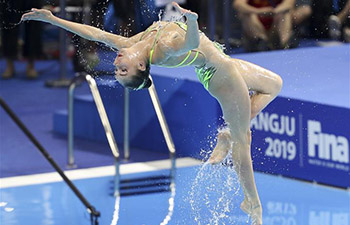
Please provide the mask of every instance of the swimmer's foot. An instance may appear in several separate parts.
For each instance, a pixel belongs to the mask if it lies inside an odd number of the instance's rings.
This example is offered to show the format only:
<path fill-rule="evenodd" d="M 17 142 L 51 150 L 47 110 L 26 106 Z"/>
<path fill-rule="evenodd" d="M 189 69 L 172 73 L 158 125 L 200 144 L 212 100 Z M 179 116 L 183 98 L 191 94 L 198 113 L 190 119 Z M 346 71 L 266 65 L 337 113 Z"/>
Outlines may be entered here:
<path fill-rule="evenodd" d="M 241 203 L 241 204 L 240 208 L 247 214 L 251 217 L 252 223 L 252 225 L 262 225 L 262 209 L 261 204 L 257 204 L 253 206 L 249 201 L 245 200 Z"/>
<path fill-rule="evenodd" d="M 230 131 L 221 131 L 223 132 L 219 132 L 217 139 L 217 143 L 208 161 L 210 162 L 208 163 L 215 164 L 219 163 L 223 160 L 224 160 L 232 146 L 231 136 L 229 132 Z"/>

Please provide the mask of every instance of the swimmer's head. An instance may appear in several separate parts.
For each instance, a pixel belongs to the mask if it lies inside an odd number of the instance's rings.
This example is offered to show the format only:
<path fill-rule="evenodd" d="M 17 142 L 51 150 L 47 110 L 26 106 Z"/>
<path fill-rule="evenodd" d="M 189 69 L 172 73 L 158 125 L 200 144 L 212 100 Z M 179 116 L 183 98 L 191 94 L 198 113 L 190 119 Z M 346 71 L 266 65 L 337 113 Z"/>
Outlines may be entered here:
<path fill-rule="evenodd" d="M 115 68 L 115 76 L 117 81 L 122 85 L 127 88 L 134 90 L 138 90 L 151 87 L 152 82 L 149 77 L 150 69 L 150 65 L 149 61 L 142 56 L 139 52 L 132 51 L 129 49 L 120 49 L 117 57 L 114 62 Z"/>

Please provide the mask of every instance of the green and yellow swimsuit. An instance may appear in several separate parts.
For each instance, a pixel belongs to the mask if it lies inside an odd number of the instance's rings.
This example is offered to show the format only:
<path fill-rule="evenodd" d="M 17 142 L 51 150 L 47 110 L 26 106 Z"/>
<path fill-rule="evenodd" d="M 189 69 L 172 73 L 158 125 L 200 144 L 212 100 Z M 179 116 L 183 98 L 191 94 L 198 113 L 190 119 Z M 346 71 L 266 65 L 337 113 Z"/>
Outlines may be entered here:
<path fill-rule="evenodd" d="M 199 80 L 203 85 L 206 89 L 208 89 L 210 80 L 216 72 L 216 68 L 214 67 L 207 67 L 206 64 L 203 65 L 199 67 L 195 66 L 195 71 Z M 191 65 L 197 58 L 200 52 L 197 50 L 189 50 L 185 58 L 178 64 L 174 66 L 162 66 L 164 67 L 171 68 L 175 68 L 187 66 Z M 158 39 L 160 31 L 160 29 L 157 29 L 157 34 L 150 52 L 150 57 L 149 61 L 151 64 L 153 55 L 156 42 Z M 179 22 L 175 22 L 179 27 L 186 31 L 187 31 L 187 26 L 185 23 Z M 216 42 L 214 42 L 215 47 L 217 47 L 224 55 L 224 50 L 223 46 Z M 195 54 L 192 60 L 191 59 L 188 63 L 184 63 L 191 57 L 191 52 L 195 52 Z M 149 27 L 141 38 L 140 40 L 142 39 L 144 35 L 152 31 Z"/>

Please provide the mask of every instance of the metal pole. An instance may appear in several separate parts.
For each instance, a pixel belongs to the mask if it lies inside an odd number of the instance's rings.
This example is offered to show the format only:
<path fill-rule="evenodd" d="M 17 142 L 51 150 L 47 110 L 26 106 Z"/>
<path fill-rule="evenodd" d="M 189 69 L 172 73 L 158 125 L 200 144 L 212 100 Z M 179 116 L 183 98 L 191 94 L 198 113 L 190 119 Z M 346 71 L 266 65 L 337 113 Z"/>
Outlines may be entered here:
<path fill-rule="evenodd" d="M 68 167 L 74 167 L 74 156 L 73 152 L 74 144 L 74 102 L 73 96 L 74 98 L 74 92 L 76 85 L 76 83 L 84 79 L 88 82 L 95 103 L 102 123 L 104 128 L 107 139 L 111 150 L 115 160 L 115 168 L 116 172 L 115 177 L 115 182 L 114 180 L 115 186 L 114 195 L 119 196 L 120 177 L 119 166 L 120 165 L 119 158 L 119 152 L 113 133 L 112 129 L 109 122 L 108 117 L 106 112 L 94 78 L 90 75 L 82 74 L 76 76 L 69 87 L 68 106 Z"/>
<path fill-rule="evenodd" d="M 129 135 L 129 100 L 130 102 L 129 90 L 126 88 L 124 88 L 124 158 L 125 160 L 129 160 L 130 158 L 130 152 Z"/>
<path fill-rule="evenodd" d="M 114 183 L 115 183 L 114 190 L 114 194 L 116 197 L 119 196 L 119 185 L 120 181 L 119 166 L 119 151 L 109 122 L 107 114 L 103 105 L 103 103 L 100 95 L 95 81 L 92 76 L 88 75 L 85 76 L 85 77 L 88 83 L 92 93 L 102 124 L 103 124 L 107 139 L 112 152 L 115 159 L 115 167 L 116 171 Z"/>
<path fill-rule="evenodd" d="M 60 29 L 59 34 L 59 40 L 60 60 L 60 76 L 58 79 L 54 80 L 49 80 L 44 83 L 48 87 L 68 87 L 71 83 L 70 79 L 66 78 L 67 70 L 67 55 L 66 57 L 67 41 L 66 32 L 64 29 Z M 66 0 L 60 0 L 60 5 L 59 3 L 60 9 L 60 18 L 65 19 L 66 17 Z"/>
<path fill-rule="evenodd" d="M 208 15 L 209 33 L 209 38 L 212 40 L 216 39 L 215 38 L 215 32 L 216 14 L 215 0 L 208 0 Z"/>
<path fill-rule="evenodd" d="M 66 32 L 64 29 L 60 29 L 59 36 L 60 55 L 60 78 L 63 79 L 66 77 L 66 64 L 67 60 L 66 53 Z M 66 1 L 64 0 L 60 0 L 60 9 L 61 9 L 60 13 L 60 17 L 63 19 L 67 18 L 66 17 L 66 10 L 65 12 L 66 5 Z"/>
<path fill-rule="evenodd" d="M 119 197 L 120 195 L 120 165 L 119 158 L 115 158 L 115 172 L 114 189 L 114 195 L 115 197 Z"/>
<path fill-rule="evenodd" d="M 151 79 L 153 84 L 151 86 L 148 90 L 157 116 L 162 130 L 163 134 L 165 138 L 168 149 L 171 154 L 175 154 L 175 148 L 167 123 L 165 119 L 164 114 L 161 107 L 159 99 L 154 85 L 153 80 L 150 75 L 150 79 Z"/>
<path fill-rule="evenodd" d="M 91 75 L 86 75 L 86 79 L 88 83 L 92 93 L 99 115 L 105 131 L 108 142 L 114 157 L 119 160 L 119 152 L 109 121 L 100 95 L 95 81 Z"/>
<path fill-rule="evenodd" d="M 115 160 L 116 171 L 115 180 L 115 188 L 114 195 L 117 196 L 119 195 L 119 185 L 120 181 L 119 164 L 119 152 L 106 112 L 100 95 L 95 81 L 91 75 L 81 74 L 74 79 L 69 87 L 68 106 L 68 167 L 74 166 L 74 157 L 73 153 L 74 143 L 74 100 L 73 98 L 74 94 L 74 90 L 76 86 L 76 82 L 80 81 L 81 79 L 85 79 L 88 83 L 95 103 L 102 123 L 104 128 L 107 139 L 111 150 Z"/>
<path fill-rule="evenodd" d="M 68 163 L 67 167 L 70 168 L 76 168 L 74 156 L 74 151 L 73 153 L 74 147 L 74 101 L 74 92 L 76 85 L 75 81 L 74 83 L 73 81 L 69 87 L 68 102 L 68 148 Z"/>
<path fill-rule="evenodd" d="M 223 21 L 224 21 L 223 26 L 223 35 L 225 43 L 226 48 L 228 48 L 230 44 L 229 43 L 229 39 L 231 34 L 230 33 L 231 29 L 230 18 L 230 11 L 232 12 L 233 8 L 232 10 L 231 2 L 233 1 L 228 0 L 224 0 L 223 3 L 223 11 L 224 9 L 223 16 L 224 16 Z"/>
<path fill-rule="evenodd" d="M 28 138 L 37 148 L 51 165 L 59 174 L 65 182 L 71 189 L 79 199 L 85 206 L 87 210 L 90 215 L 92 224 L 95 222 L 94 224 L 98 224 L 98 220 L 96 219 L 100 216 L 100 212 L 95 209 L 87 200 L 76 187 L 68 178 L 57 164 L 44 148 L 34 136 L 17 116 L 9 107 L 1 97 L 0 98 L 0 104 L 7 113 Z"/>
<path fill-rule="evenodd" d="M 174 183 L 176 172 L 176 158 L 175 153 L 170 153 L 171 166 L 170 173 L 170 177 L 171 181 L 173 181 Z"/>

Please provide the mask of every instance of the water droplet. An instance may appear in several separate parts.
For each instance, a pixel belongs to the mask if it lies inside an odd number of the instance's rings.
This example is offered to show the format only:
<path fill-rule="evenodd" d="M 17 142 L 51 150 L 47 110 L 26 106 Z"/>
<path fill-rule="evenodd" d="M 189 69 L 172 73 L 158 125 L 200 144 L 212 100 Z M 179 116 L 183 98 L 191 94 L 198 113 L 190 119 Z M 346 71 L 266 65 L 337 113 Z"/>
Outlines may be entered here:
<path fill-rule="evenodd" d="M 12 212 L 14 209 L 15 208 L 7 207 L 3 209 L 7 212 Z"/>

